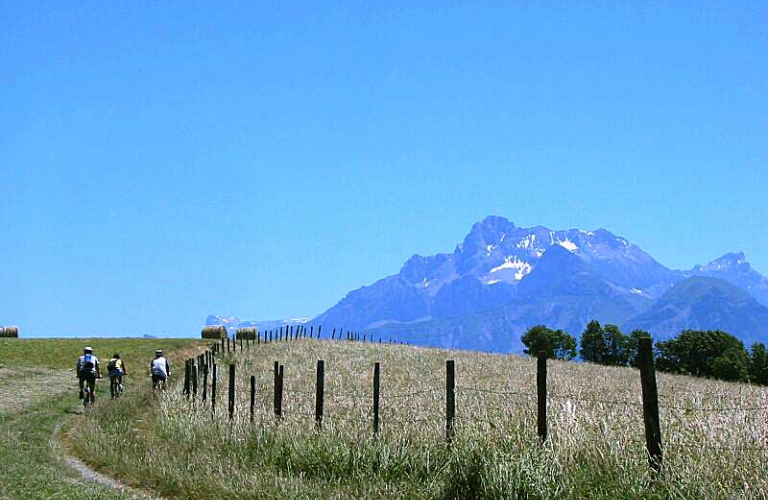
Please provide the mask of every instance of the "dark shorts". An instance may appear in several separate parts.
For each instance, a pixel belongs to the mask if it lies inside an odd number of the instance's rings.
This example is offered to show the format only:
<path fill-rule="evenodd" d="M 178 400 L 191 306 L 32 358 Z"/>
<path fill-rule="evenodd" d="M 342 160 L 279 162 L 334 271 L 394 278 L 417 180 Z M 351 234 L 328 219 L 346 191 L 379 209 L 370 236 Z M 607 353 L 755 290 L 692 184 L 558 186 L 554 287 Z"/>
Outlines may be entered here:
<path fill-rule="evenodd" d="M 90 373 L 86 373 L 88 374 L 81 374 L 81 378 L 83 381 L 92 385 L 95 384 L 96 380 L 96 374 Z"/>
<path fill-rule="evenodd" d="M 124 374 L 123 370 L 117 369 L 116 370 L 110 371 L 108 375 L 111 378 L 122 377 Z"/>
<path fill-rule="evenodd" d="M 156 385 L 156 383 L 165 381 L 167 378 L 166 376 L 159 374 L 152 374 L 152 380 Z"/>

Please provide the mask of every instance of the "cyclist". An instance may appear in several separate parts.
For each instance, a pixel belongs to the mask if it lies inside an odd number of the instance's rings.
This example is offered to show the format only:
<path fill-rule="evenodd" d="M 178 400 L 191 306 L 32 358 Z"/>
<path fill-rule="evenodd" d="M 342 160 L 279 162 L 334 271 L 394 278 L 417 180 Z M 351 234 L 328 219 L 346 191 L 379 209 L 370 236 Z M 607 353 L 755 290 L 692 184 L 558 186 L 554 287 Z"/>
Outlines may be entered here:
<path fill-rule="evenodd" d="M 78 358 L 76 373 L 79 381 L 80 395 L 81 400 L 84 396 L 84 387 L 86 383 L 90 391 L 90 403 L 95 402 L 96 390 L 96 379 L 101 378 L 100 365 L 97 357 L 93 355 L 93 349 L 85 346 L 83 355 Z"/>
<path fill-rule="evenodd" d="M 124 362 L 121 358 L 119 353 L 115 353 L 109 362 L 107 368 L 110 381 L 110 392 L 113 399 L 120 395 L 119 391 L 122 387 L 123 376 L 128 374 Z"/>
<path fill-rule="evenodd" d="M 150 364 L 150 370 L 152 377 L 153 389 L 159 389 L 157 388 L 165 389 L 167 379 L 171 374 L 169 362 L 164 356 L 162 350 L 156 350 L 155 357 Z"/>

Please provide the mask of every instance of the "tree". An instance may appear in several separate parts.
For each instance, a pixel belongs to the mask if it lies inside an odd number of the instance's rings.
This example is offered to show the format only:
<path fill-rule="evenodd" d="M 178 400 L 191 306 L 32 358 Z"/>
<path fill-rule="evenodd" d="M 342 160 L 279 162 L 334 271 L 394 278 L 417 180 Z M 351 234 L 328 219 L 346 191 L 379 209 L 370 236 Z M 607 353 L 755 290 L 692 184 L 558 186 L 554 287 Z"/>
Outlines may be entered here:
<path fill-rule="evenodd" d="M 620 331 L 619 326 L 607 324 L 604 328 L 605 353 L 603 357 L 603 364 L 618 366 L 625 366 L 629 363 L 630 357 L 631 339 Z"/>
<path fill-rule="evenodd" d="M 573 359 L 576 355 L 576 340 L 567 333 L 561 330 L 552 330 L 543 325 L 538 325 L 528 329 L 521 339 L 526 348 L 524 352 L 532 356 L 536 356 L 541 351 L 545 351 L 548 358 L 555 359 L 564 359 L 568 360 Z"/>
<path fill-rule="evenodd" d="M 734 336 L 720 330 L 708 331 L 695 331 L 687 330 L 682 332 L 676 337 L 656 344 L 658 355 L 657 365 L 659 370 L 669 372 L 690 374 L 695 376 L 710 377 L 722 376 L 733 377 L 740 373 L 738 366 L 743 357 L 739 351 L 746 353 L 743 343 Z M 715 365 L 715 360 L 721 356 L 725 358 Z M 717 373 L 713 370 L 717 365 Z"/>
<path fill-rule="evenodd" d="M 602 363 L 605 353 L 606 348 L 604 336 L 604 330 L 598 321 L 593 320 L 588 323 L 586 328 L 582 333 L 580 343 L 580 353 L 582 360 L 594 363 Z"/>
<path fill-rule="evenodd" d="M 607 365 L 626 366 L 630 361 L 631 339 L 620 331 L 618 326 L 609 324 L 604 327 L 596 320 L 591 320 L 582 334 L 580 344 L 580 350 L 581 358 L 585 361 Z"/>
<path fill-rule="evenodd" d="M 751 349 L 750 364 L 750 379 L 753 383 L 763 385 L 768 385 L 768 352 L 765 345 L 759 342 L 754 344 Z"/>
<path fill-rule="evenodd" d="M 714 360 L 712 364 L 712 376 L 721 380 L 739 382 L 745 382 L 749 380 L 749 372 L 750 358 L 747 352 L 743 346 L 739 347 L 734 347 L 729 348 Z"/>

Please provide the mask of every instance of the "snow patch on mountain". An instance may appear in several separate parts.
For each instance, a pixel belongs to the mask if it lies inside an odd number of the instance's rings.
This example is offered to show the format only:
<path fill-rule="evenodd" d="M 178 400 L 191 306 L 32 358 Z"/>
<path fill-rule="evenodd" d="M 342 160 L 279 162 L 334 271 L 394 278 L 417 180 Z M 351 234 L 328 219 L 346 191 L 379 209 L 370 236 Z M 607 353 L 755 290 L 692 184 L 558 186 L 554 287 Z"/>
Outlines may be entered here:
<path fill-rule="evenodd" d="M 528 249 L 533 249 L 536 238 L 536 234 L 530 234 L 525 237 L 519 241 L 516 245 L 517 248 Z"/>
<path fill-rule="evenodd" d="M 530 264 L 519 259 L 515 256 L 507 256 L 502 264 L 491 269 L 489 273 L 495 273 L 507 269 L 511 269 L 516 271 L 514 275 L 515 279 L 519 281 L 526 275 L 531 272 L 532 268 Z"/>
<path fill-rule="evenodd" d="M 558 239 L 555 243 L 570 251 L 571 252 L 575 252 L 579 247 L 566 236 L 563 240 Z"/>

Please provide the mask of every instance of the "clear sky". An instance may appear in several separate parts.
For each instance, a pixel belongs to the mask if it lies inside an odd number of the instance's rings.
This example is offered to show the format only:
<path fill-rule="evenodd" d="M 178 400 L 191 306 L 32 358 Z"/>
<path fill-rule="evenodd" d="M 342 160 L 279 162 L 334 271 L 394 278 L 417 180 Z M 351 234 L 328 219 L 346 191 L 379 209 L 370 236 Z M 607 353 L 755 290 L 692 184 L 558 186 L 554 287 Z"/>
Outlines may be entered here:
<path fill-rule="evenodd" d="M 452 251 L 474 223 L 489 214 L 503 215 L 519 225 L 593 229 L 601 226 L 633 241 L 670 268 L 689 268 L 731 251 L 745 251 L 754 268 L 768 273 L 768 28 L 766 2 L 657 2 L 555 2 L 251 2 L 25 2 L 0 0 L 0 324 L 20 324 L 24 335 L 196 334 L 208 313 L 263 319 L 316 315 L 332 305 L 348 291 L 395 272 L 410 255 Z"/>

